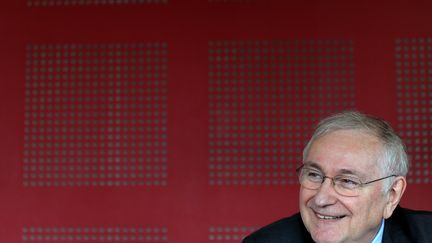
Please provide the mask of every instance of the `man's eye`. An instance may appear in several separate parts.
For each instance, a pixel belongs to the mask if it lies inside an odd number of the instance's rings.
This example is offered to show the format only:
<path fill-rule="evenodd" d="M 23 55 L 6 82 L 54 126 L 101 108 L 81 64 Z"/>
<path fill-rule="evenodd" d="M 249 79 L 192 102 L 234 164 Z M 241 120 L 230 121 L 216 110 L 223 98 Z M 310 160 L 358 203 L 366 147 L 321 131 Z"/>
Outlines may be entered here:
<path fill-rule="evenodd" d="M 340 185 L 346 188 L 355 188 L 359 186 L 360 184 L 359 180 L 351 178 L 343 177 L 342 178 L 338 178 L 337 180 Z"/>
<path fill-rule="evenodd" d="M 321 173 L 312 171 L 308 171 L 306 174 L 309 179 L 316 180 L 321 180 L 322 177 Z"/>

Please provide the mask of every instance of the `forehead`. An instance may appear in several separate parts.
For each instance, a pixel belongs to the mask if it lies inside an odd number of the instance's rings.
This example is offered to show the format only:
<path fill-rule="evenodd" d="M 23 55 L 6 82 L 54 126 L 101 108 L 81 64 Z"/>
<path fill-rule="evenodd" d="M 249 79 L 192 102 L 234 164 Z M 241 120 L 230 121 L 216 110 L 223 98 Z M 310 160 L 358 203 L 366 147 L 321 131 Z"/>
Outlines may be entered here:
<path fill-rule="evenodd" d="M 318 138 L 312 143 L 308 154 L 304 161 L 305 163 L 316 165 L 325 172 L 341 173 L 343 171 L 351 171 L 359 175 L 375 173 L 378 169 L 377 164 L 382 145 L 378 138 L 362 130 L 339 130 L 337 131 L 331 132 Z"/>

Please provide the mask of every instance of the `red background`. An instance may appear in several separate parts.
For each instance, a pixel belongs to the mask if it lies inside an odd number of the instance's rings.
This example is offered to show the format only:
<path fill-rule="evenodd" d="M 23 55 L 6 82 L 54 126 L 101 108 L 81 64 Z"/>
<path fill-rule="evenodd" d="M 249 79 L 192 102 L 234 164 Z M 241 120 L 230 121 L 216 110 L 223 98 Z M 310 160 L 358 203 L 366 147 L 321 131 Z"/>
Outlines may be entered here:
<path fill-rule="evenodd" d="M 84 242 L 83 238 L 93 234 L 92 242 L 106 242 L 111 236 L 122 242 L 239 242 L 240 238 L 255 228 L 298 211 L 297 187 L 293 171 L 301 155 L 301 148 L 316 121 L 327 114 L 344 109 L 354 108 L 388 119 L 407 142 L 412 162 L 408 188 L 402 202 L 402 206 L 430 210 L 432 170 L 430 144 L 432 138 L 431 111 L 432 48 L 430 4 L 425 1 L 363 1 L 355 3 L 347 1 L 310 1 L 302 3 L 290 1 L 236 0 L 145 1 L 77 1 L 73 7 L 65 1 L 28 0 L 3 3 L 0 10 L 1 96 L 0 108 L 2 125 L 0 176 L 1 203 L 0 242 Z M 65 152 L 55 155 L 56 147 L 37 147 L 28 148 L 30 140 L 50 128 L 49 118 L 39 120 L 33 117 L 49 111 L 34 106 L 43 88 L 35 89 L 33 73 L 40 72 L 41 48 L 55 45 L 75 46 L 79 51 L 98 53 L 96 69 L 92 69 L 90 78 L 80 77 L 70 62 L 60 64 L 68 70 L 54 71 L 54 78 L 40 77 L 37 81 L 56 84 L 55 74 L 77 74 L 76 80 L 64 78 L 57 97 L 66 97 L 60 92 L 66 92 L 68 100 L 54 100 L 52 114 L 67 114 L 72 104 L 76 112 L 95 115 L 88 117 L 75 116 L 62 118 L 64 130 L 53 130 L 52 135 L 66 136 L 66 141 L 51 140 L 68 146 L 86 143 L 75 136 L 88 133 L 101 136 L 93 141 L 97 144 L 120 141 L 123 146 L 91 147 L 106 156 L 106 160 L 93 154 L 100 166 L 107 166 L 112 158 L 128 168 L 128 176 L 119 175 L 118 184 L 110 184 L 100 176 L 108 176 L 109 172 L 91 171 L 99 177 L 86 179 L 90 184 L 78 184 L 79 168 L 86 168 L 77 147 L 62 148 Z M 46 179 L 47 174 L 40 169 L 40 151 L 53 152 L 52 169 L 63 159 L 72 162 L 58 173 L 69 173 L 66 185 L 59 179 Z M 144 47 L 137 57 L 136 85 L 124 81 L 132 78 L 135 72 L 127 61 L 141 43 Z M 99 75 L 105 72 L 101 67 L 119 68 L 123 76 L 112 76 L 113 85 Z M 130 51 L 126 56 L 115 56 L 111 64 L 101 64 L 101 53 Z M 121 129 L 110 138 L 100 126 L 112 123 L 111 128 Z M 91 100 L 80 108 L 79 92 Z M 98 109 L 105 109 L 110 116 L 99 116 Z M 98 86 L 84 86 L 96 78 Z M 134 169 L 143 176 L 133 180 Z M 154 97 L 148 103 L 138 97 Z M 136 97 L 132 102 L 121 103 L 129 97 Z M 105 87 L 107 94 L 99 93 L 100 86 Z M 78 124 L 93 119 L 92 125 Z M 45 70 L 56 67 L 48 63 Z M 133 131 L 144 136 L 133 137 Z M 119 154 L 110 158 L 110 151 Z M 133 238 L 137 231 L 141 237 Z"/>

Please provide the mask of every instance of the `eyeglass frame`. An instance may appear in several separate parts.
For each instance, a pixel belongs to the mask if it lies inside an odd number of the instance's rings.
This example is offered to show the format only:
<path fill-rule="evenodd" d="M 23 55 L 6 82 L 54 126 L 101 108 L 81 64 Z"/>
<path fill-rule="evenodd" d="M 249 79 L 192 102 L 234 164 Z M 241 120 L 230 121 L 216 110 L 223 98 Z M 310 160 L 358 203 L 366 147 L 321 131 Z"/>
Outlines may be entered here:
<path fill-rule="evenodd" d="M 330 179 L 334 188 L 336 192 L 342 196 L 351 197 L 355 197 L 360 195 L 351 195 L 353 196 L 348 195 L 344 195 L 344 194 L 339 192 L 334 181 L 335 177 L 341 176 L 343 175 L 337 175 L 334 177 L 330 177 L 325 175 L 320 171 L 318 169 L 316 170 L 320 172 L 322 179 L 322 180 L 318 187 L 315 189 L 307 188 L 311 190 L 316 190 L 320 189 L 326 178 Z M 358 186 L 352 189 L 346 188 L 342 188 L 347 190 L 352 191 L 362 188 L 367 185 L 378 181 L 393 177 L 397 177 L 399 175 L 393 174 L 388 176 L 387 176 L 369 181 L 365 182 L 362 182 L 358 177 L 359 184 Z M 301 178 L 301 174 L 305 164 L 303 164 L 296 169 L 296 173 L 298 177 L 300 185 L 302 185 Z"/>

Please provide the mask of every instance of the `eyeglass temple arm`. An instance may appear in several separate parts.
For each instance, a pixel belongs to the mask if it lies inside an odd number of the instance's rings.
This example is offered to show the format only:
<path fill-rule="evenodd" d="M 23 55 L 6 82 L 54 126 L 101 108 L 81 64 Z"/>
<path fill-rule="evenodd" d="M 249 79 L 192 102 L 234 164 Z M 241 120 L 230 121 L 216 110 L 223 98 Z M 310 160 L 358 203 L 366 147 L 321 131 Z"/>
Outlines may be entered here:
<path fill-rule="evenodd" d="M 381 178 L 374 180 L 364 183 L 363 182 L 364 185 L 368 184 L 382 180 L 392 177 L 394 177 L 398 176 L 393 174 L 382 178 Z"/>

